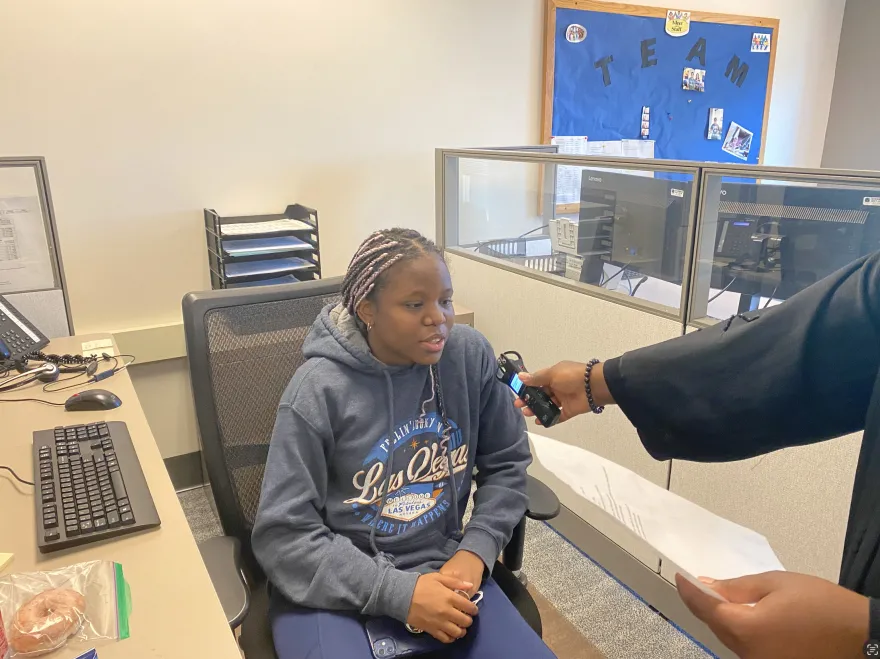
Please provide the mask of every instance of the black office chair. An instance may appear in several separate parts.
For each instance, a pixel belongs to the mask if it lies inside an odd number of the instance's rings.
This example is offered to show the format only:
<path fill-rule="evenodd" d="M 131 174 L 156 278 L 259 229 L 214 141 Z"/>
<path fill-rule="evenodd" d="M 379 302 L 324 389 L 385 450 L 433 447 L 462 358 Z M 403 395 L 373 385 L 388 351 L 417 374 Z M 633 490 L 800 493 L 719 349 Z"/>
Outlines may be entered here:
<path fill-rule="evenodd" d="M 276 657 L 268 620 L 268 598 L 265 577 L 251 550 L 251 537 L 277 405 L 295 370 L 303 363 L 302 344 L 321 309 L 329 303 L 338 302 L 341 278 L 297 284 L 221 290 L 187 295 L 183 302 L 183 315 L 193 391 L 204 459 L 224 535 L 200 544 L 201 553 L 232 629 L 241 627 L 240 644 L 248 659 L 271 659 Z M 542 630 L 539 612 L 519 573 L 522 563 L 525 523 L 523 518 L 493 571 L 494 579 L 539 636 Z M 545 520 L 557 516 L 560 504 L 552 491 L 536 479 L 528 479 L 529 518 Z"/>

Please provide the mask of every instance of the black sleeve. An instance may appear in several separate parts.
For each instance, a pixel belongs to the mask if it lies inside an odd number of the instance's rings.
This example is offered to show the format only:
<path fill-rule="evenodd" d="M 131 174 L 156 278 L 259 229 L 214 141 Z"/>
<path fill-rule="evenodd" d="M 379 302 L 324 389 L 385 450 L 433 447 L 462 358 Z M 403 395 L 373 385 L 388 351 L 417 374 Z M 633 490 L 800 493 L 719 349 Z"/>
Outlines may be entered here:
<path fill-rule="evenodd" d="M 630 352 L 603 365 L 609 392 L 638 431 L 647 450 L 657 459 L 677 458 L 698 461 L 721 461 L 743 459 L 781 448 L 820 441 L 863 429 L 867 408 L 880 363 L 880 252 L 858 260 L 782 303 L 763 312 L 747 312 L 711 327 L 650 347 Z"/>

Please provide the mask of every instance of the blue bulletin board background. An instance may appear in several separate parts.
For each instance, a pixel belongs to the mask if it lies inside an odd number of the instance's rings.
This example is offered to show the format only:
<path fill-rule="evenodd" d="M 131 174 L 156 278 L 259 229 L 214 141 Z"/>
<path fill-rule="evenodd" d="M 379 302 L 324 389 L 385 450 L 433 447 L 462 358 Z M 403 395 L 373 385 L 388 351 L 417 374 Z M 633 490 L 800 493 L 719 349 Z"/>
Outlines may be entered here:
<path fill-rule="evenodd" d="M 552 1 L 549 9 L 555 13 L 551 136 L 587 136 L 589 141 L 631 139 L 640 139 L 642 106 L 650 107 L 650 139 L 655 141 L 655 158 L 742 163 L 758 163 L 762 149 L 768 86 L 772 84 L 772 56 L 775 51 L 778 29 L 735 24 L 691 21 L 689 34 L 674 38 L 665 32 L 665 18 L 646 17 L 629 14 L 558 7 Z M 722 144 L 732 121 L 755 133 L 747 162 L 723 151 Z M 705 92 L 682 90 L 682 74 L 686 67 L 706 69 Z M 707 140 L 709 108 L 723 108 L 722 140 Z M 725 73 L 734 55 L 749 68 L 741 87 L 734 83 Z M 754 33 L 772 33 L 770 53 L 751 53 L 751 41 Z M 587 36 L 580 44 L 566 41 L 566 30 L 571 23 L 586 27 Z M 655 39 L 649 59 L 657 63 L 643 68 L 642 40 Z M 688 62 L 688 56 L 701 39 L 705 39 L 705 67 L 697 54 Z M 595 64 L 610 55 L 614 60 L 607 63 L 609 83 L 606 87 L 602 68 Z"/>

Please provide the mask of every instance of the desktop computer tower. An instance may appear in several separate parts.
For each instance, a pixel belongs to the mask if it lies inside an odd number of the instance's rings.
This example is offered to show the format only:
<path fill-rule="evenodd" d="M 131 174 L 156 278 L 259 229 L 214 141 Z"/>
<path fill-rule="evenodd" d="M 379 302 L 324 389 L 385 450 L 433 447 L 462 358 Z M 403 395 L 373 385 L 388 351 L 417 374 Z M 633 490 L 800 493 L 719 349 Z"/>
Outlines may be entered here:
<path fill-rule="evenodd" d="M 687 182 L 611 172 L 585 171 L 582 177 L 579 228 L 588 239 L 584 244 L 590 251 L 580 252 L 584 259 L 580 281 L 597 285 L 601 283 L 605 264 L 610 264 L 642 275 L 681 284 L 687 239 L 688 219 L 692 190 L 692 182 Z"/>

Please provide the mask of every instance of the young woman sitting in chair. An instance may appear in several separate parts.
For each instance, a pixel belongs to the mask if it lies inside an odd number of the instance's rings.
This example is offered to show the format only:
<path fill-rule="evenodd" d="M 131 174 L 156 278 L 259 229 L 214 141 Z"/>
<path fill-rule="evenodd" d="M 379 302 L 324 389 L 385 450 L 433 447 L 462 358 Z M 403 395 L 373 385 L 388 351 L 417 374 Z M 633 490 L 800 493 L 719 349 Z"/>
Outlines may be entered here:
<path fill-rule="evenodd" d="M 367 629 L 379 622 L 396 643 L 377 649 L 377 656 L 391 657 L 419 637 L 434 658 L 542 659 L 554 656 L 487 575 L 526 509 L 526 469 L 531 460 L 524 421 L 511 403 L 511 393 L 495 378 L 496 362 L 489 342 L 471 327 L 454 325 L 451 276 L 436 245 L 413 230 L 391 229 L 373 233 L 353 256 L 342 286 L 342 304 L 324 308 L 303 345 L 307 362 L 297 371 L 281 399 L 269 452 L 252 542 L 255 554 L 271 582 L 270 618 L 279 659 L 368 659 L 374 655 Z M 477 470 L 473 515 L 465 527 L 462 523 L 475 465 Z M 484 595 L 479 607 L 472 600 L 479 590 Z"/>

